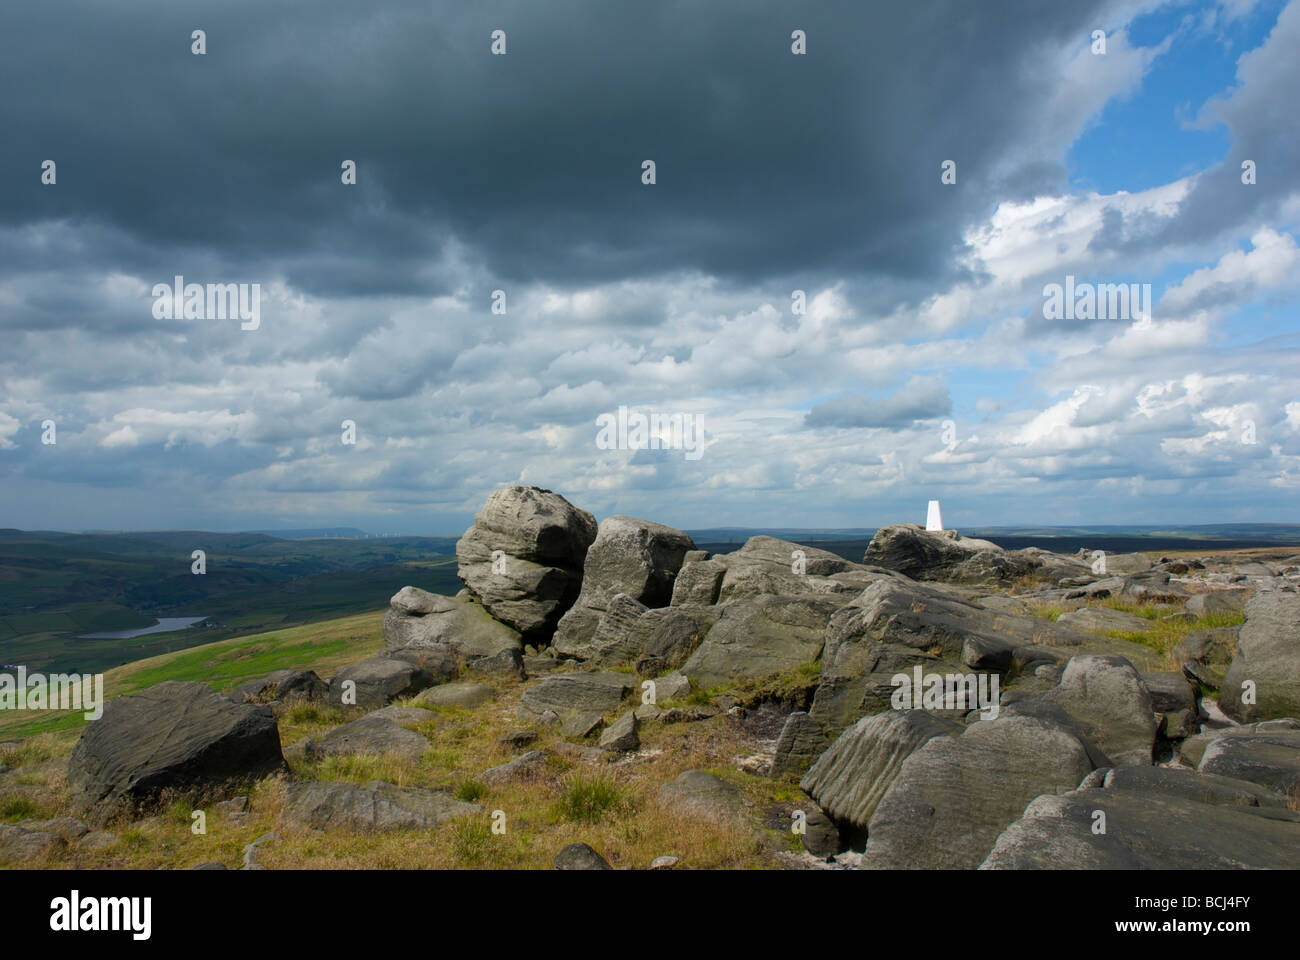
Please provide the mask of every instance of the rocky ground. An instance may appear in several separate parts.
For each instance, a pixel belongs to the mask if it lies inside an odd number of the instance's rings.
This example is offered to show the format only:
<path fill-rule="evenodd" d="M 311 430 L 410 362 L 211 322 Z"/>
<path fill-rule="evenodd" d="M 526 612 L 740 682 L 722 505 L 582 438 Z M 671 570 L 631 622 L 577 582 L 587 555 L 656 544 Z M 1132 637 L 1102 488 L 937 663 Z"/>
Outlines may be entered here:
<path fill-rule="evenodd" d="M 761 866 L 815 869 L 1300 868 L 1300 556 L 1283 551 L 1168 557 L 1008 551 L 988 542 L 901 524 L 879 530 L 861 562 L 768 537 L 754 537 L 736 552 L 711 557 L 679 530 L 628 517 L 594 518 L 551 491 L 511 486 L 493 494 L 457 547 L 462 593 L 446 598 L 409 586 L 394 596 L 383 626 L 385 649 L 322 678 L 308 669 L 282 671 L 223 695 L 201 684 L 169 682 L 114 700 L 74 743 L 44 736 L 0 746 L 0 864 L 102 867 L 521 867 L 674 869 Z M 961 689 L 994 691 L 985 703 L 918 696 Z M 899 703 L 898 676 L 922 683 L 915 703 Z"/>

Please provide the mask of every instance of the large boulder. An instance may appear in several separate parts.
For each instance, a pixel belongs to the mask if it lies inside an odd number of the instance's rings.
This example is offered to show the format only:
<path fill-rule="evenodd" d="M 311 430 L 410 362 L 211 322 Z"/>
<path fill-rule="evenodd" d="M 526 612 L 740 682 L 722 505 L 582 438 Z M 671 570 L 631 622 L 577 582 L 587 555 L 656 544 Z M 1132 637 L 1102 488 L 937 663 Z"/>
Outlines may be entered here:
<path fill-rule="evenodd" d="M 863 557 L 863 563 L 896 571 L 914 579 L 950 579 L 955 567 L 983 552 L 1001 553 L 1003 548 L 989 541 L 959 536 L 956 531 L 928 531 L 919 525 L 904 523 L 884 527 L 877 530 Z"/>
<path fill-rule="evenodd" d="M 673 582 L 687 552 L 695 549 L 692 539 L 681 531 L 664 525 L 622 516 L 614 516 L 602 521 L 583 562 L 581 591 L 574 605 L 561 618 L 555 632 L 553 646 L 561 655 L 585 658 L 594 655 L 593 639 L 600 621 L 620 594 L 648 608 L 668 606 L 672 596 Z"/>
<path fill-rule="evenodd" d="M 972 723 L 960 736 L 934 736 L 904 760 L 894 784 L 878 804 L 868 826 L 869 839 L 861 867 L 872 869 L 972 869 L 982 862 L 1002 831 L 1019 816 L 1034 797 L 1073 790 L 1094 767 L 1087 746 L 1068 730 L 1031 716 L 1009 716 Z"/>
<path fill-rule="evenodd" d="M 1115 766 L 1134 764 L 1151 765 L 1158 724 L 1150 692 L 1131 663 L 1119 656 L 1078 656 L 1068 661 L 1059 685 L 1041 696 L 1044 701 L 1057 705 L 1073 717 L 1089 725 L 1093 731 L 1093 740 L 1106 754 Z"/>
<path fill-rule="evenodd" d="M 583 560 L 597 533 L 594 516 L 573 506 L 564 497 L 538 487 L 510 486 L 493 492 L 471 526 L 457 544 L 458 576 L 493 617 L 532 639 L 546 639 L 578 595 L 583 577 Z"/>
<path fill-rule="evenodd" d="M 328 699 L 331 704 L 343 706 L 355 706 L 371 709 L 382 707 L 399 698 L 412 696 L 434 684 L 434 676 L 409 661 L 380 656 L 366 659 L 340 669 L 330 680 Z"/>
<path fill-rule="evenodd" d="M 980 869 L 1102 869 L 1117 870 L 1300 869 L 1300 815 L 1263 798 L 1247 783 L 1163 768 L 1126 768 L 1108 773 L 1103 785 L 1035 799 L 997 839 Z"/>
<path fill-rule="evenodd" d="M 401 788 L 378 780 L 359 785 L 337 782 L 317 781 L 291 783 L 281 817 L 286 824 L 309 829 L 371 831 L 430 828 L 438 826 L 453 818 L 481 812 L 482 806 L 457 800 L 448 793 L 417 788 Z"/>
<path fill-rule="evenodd" d="M 845 731 L 820 756 L 802 779 L 801 786 L 833 819 L 866 829 L 879 803 L 895 782 L 905 760 L 920 747 L 936 736 L 958 736 L 962 731 L 961 724 L 930 715 L 923 710 L 891 711 L 860 720 Z"/>
<path fill-rule="evenodd" d="M 1244 605 L 1245 621 L 1239 630 L 1237 653 L 1228 670 L 1220 689 L 1220 707 L 1230 717 L 1243 723 L 1283 717 L 1300 717 L 1300 594 L 1277 591 L 1257 593 Z M 1247 692 L 1253 686 L 1253 703 L 1248 702 Z"/>
<path fill-rule="evenodd" d="M 393 656 L 395 651 L 413 651 L 426 650 L 433 654 L 452 654 L 461 658 L 489 657 L 504 651 L 522 649 L 522 640 L 519 631 L 497 620 L 480 603 L 433 594 L 407 585 L 390 599 L 390 609 L 384 617 L 383 630 L 388 655 Z M 409 658 L 405 652 L 401 658 Z"/>
<path fill-rule="evenodd" d="M 160 799 L 164 791 L 197 792 L 233 781 L 249 781 L 289 770 L 282 754 L 278 728 L 269 707 L 236 703 L 201 683 L 167 681 L 137 693 L 109 700 L 100 719 L 87 725 L 68 762 L 68 783 L 73 806 L 80 811 L 105 810 L 117 805 L 144 806 Z"/>
<path fill-rule="evenodd" d="M 827 600 L 765 596 L 728 605 L 717 622 L 680 670 L 704 689 L 740 679 L 764 677 L 816 661 L 821 653 L 827 621 L 835 606 Z"/>

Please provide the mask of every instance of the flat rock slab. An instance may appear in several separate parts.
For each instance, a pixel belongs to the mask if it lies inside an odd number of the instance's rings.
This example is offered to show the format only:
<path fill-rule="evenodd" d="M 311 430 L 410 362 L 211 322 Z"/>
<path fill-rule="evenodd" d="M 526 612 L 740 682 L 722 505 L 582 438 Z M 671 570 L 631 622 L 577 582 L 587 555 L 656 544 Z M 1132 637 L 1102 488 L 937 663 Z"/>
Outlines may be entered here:
<path fill-rule="evenodd" d="M 381 781 L 372 781 L 363 785 L 329 782 L 302 782 L 290 784 L 282 818 L 286 824 L 309 828 L 329 830 L 380 831 L 437 827 L 453 818 L 483 812 L 480 805 L 457 800 L 448 793 L 414 788 L 403 789 Z"/>
<path fill-rule="evenodd" d="M 66 849 L 67 843 L 64 838 L 55 833 L 8 825 L 0 825 L 0 863 L 11 864 L 40 859 Z"/>
<path fill-rule="evenodd" d="M 1117 633 L 1147 633 L 1155 628 L 1154 621 L 1123 611 L 1100 607 L 1084 607 L 1077 610 L 1061 614 L 1056 622 L 1062 625 L 1098 634 Z"/>
<path fill-rule="evenodd" d="M 231 781 L 249 781 L 289 770 L 282 754 L 278 728 L 269 707 L 236 703 L 202 684 L 168 681 L 134 694 L 109 700 L 100 719 L 87 725 L 68 760 L 68 780 L 73 807 L 82 811 L 124 803 L 137 805 L 156 801 L 164 790 L 186 791 L 205 788 Z"/>
<path fill-rule="evenodd" d="M 1300 869 L 1300 814 L 1273 808 L 1207 803 L 1176 793 L 1092 788 L 1055 796 L 1040 796 L 1000 835 L 980 869 L 1161 869 L 1165 870 Z M 1098 810 L 1105 814 L 1105 834 L 1092 832 Z"/>
<path fill-rule="evenodd" d="M 401 726 L 414 726 L 434 722 L 437 718 L 433 712 L 427 709 L 416 707 L 401 707 L 394 705 L 367 713 L 367 718 L 376 718 L 389 720 Z"/>
<path fill-rule="evenodd" d="M 333 757 L 360 755 L 391 755 L 411 761 L 418 761 L 431 744 L 425 737 L 386 718 L 371 715 L 331 730 L 318 740 L 308 740 L 304 747 L 304 755 L 309 761 L 318 762 Z"/>
<path fill-rule="evenodd" d="M 468 709 L 474 709 L 492 700 L 495 694 L 493 688 L 484 684 L 468 682 L 453 682 L 431 688 L 420 694 L 413 702 L 430 707 L 458 707 Z"/>
<path fill-rule="evenodd" d="M 539 715 L 550 709 L 560 714 L 570 712 L 591 712 L 603 714 L 617 708 L 637 683 L 636 676 L 614 672 L 594 672 L 547 676 L 526 691 L 521 699 L 521 705 L 527 710 Z"/>
<path fill-rule="evenodd" d="M 1281 794 L 1300 793 L 1300 731 L 1279 731 L 1236 736 L 1232 732 L 1208 742 L 1197 768 L 1198 772 L 1217 774 L 1254 783 Z"/>
<path fill-rule="evenodd" d="M 657 794 L 658 803 L 663 808 L 684 816 L 716 822 L 743 822 L 747 817 L 747 809 L 740 791 L 733 785 L 715 775 L 699 770 L 691 770 L 682 773 L 674 781 L 661 785 Z"/>

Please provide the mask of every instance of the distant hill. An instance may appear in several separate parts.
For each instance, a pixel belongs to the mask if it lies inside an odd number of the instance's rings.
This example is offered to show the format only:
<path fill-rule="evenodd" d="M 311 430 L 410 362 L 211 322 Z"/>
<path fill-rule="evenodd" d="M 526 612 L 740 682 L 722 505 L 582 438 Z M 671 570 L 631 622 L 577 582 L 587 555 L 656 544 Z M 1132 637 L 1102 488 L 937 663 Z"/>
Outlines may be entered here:
<path fill-rule="evenodd" d="M 281 539 L 306 539 L 329 538 L 362 539 L 370 536 L 366 531 L 352 527 L 328 527 L 324 528 L 298 528 L 255 530 L 242 532 L 265 535 Z"/>

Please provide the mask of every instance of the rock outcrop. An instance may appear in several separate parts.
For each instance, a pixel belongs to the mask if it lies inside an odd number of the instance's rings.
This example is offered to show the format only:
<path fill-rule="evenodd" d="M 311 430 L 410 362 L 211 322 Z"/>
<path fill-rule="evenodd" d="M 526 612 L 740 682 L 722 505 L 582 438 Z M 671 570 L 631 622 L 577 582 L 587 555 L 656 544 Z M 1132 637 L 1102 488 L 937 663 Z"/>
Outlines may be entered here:
<path fill-rule="evenodd" d="M 470 592 L 494 618 L 529 638 L 549 639 L 558 621 L 580 594 L 585 556 L 596 536 L 596 521 L 591 514 L 575 507 L 562 496 L 537 487 L 511 486 L 493 492 L 469 529 L 457 544 L 458 574 Z"/>
<path fill-rule="evenodd" d="M 573 606 L 560 618 L 552 643 L 559 654 L 587 659 L 596 651 L 593 641 L 601 620 L 615 605 L 615 598 L 620 596 L 646 608 L 667 606 L 671 600 L 674 581 L 686 553 L 696 548 L 688 535 L 664 525 L 617 515 L 602 521 L 583 562 L 581 591 Z"/>

